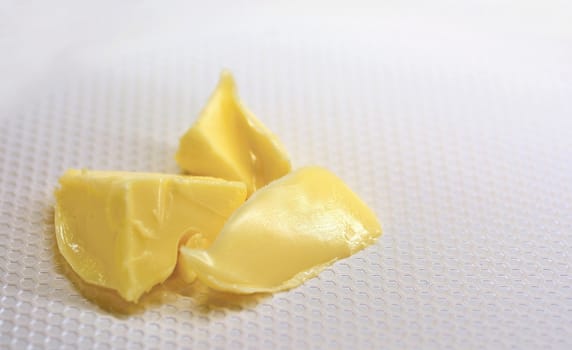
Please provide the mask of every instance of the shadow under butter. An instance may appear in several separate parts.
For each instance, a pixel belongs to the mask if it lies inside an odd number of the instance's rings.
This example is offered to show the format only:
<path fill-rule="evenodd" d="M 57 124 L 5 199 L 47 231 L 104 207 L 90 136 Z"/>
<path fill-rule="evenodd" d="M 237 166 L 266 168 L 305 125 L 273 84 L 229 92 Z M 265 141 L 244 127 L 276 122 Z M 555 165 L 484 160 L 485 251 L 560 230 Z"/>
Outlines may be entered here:
<path fill-rule="evenodd" d="M 237 294 L 219 291 L 210 288 L 197 280 L 190 284 L 183 281 L 179 276 L 178 267 L 173 274 L 166 282 L 169 286 L 168 288 L 177 294 L 181 296 L 190 298 L 198 311 L 206 313 L 213 310 L 222 309 L 237 311 L 254 307 L 262 300 L 270 296 L 268 293 L 242 294 Z"/>
<path fill-rule="evenodd" d="M 198 281 L 189 284 L 179 277 L 177 270 L 164 282 L 156 286 L 141 297 L 138 303 L 129 302 L 125 300 L 114 290 L 94 285 L 86 282 L 74 271 L 57 250 L 56 256 L 62 271 L 80 293 L 87 299 L 102 309 L 118 316 L 139 314 L 150 308 L 159 307 L 164 304 L 175 302 L 179 297 L 189 297 L 193 302 L 193 311 L 205 313 L 218 309 L 225 309 L 237 311 L 254 307 L 269 294 L 261 294 L 241 295 L 216 291 L 211 289 Z"/>

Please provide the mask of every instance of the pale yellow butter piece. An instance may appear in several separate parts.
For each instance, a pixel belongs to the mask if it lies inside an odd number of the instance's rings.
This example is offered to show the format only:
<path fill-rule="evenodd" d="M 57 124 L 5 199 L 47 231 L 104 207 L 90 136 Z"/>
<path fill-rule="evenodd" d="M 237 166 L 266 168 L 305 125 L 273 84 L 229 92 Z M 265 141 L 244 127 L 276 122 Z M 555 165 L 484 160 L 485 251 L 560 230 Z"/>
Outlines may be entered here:
<path fill-rule="evenodd" d="M 246 197 L 245 184 L 215 178 L 142 173 L 69 170 L 60 179 L 60 188 L 56 190 L 55 225 L 58 248 L 75 272 L 86 282 L 116 290 L 127 301 L 137 301 L 142 294 L 163 281 L 171 274 L 177 262 L 179 242 L 199 233 L 205 240 L 212 242 L 229 216 L 243 203 Z"/>
<path fill-rule="evenodd" d="M 314 276 L 327 266 L 339 259 L 347 257 L 370 244 L 381 234 L 381 227 L 373 211 L 335 175 L 325 169 L 317 167 L 308 167 L 289 174 L 254 193 L 230 218 L 213 244 L 207 250 L 193 249 L 183 245 L 180 249 L 180 267 L 194 271 L 202 282 L 214 289 L 239 293 L 274 292 L 291 288 Z"/>
<path fill-rule="evenodd" d="M 192 174 L 218 177 L 230 180 L 240 181 L 246 184 L 249 194 L 270 182 L 288 173 L 291 167 L 288 155 L 282 144 L 239 100 L 232 75 L 228 72 L 223 72 L 217 87 L 195 124 L 182 136 L 176 158 L 180 167 Z"/>
<path fill-rule="evenodd" d="M 183 243 L 185 246 L 194 249 L 206 249 L 212 242 L 207 239 L 201 234 L 195 234 Z M 177 273 L 181 280 L 189 284 L 195 281 L 197 277 L 196 273 L 189 267 L 185 266 L 184 261 L 182 264 L 180 258 L 177 267 Z"/>

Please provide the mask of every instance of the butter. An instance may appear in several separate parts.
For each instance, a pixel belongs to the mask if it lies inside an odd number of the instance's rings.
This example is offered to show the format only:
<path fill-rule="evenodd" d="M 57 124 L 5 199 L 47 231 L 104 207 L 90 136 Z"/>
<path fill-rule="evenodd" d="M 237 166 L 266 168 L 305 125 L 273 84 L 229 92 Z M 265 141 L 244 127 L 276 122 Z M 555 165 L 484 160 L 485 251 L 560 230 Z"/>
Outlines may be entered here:
<path fill-rule="evenodd" d="M 291 168 L 289 158 L 286 151 L 278 139 L 239 101 L 234 80 L 230 72 L 223 72 L 217 87 L 195 124 L 182 136 L 176 158 L 180 167 L 191 174 L 211 176 L 242 182 L 246 184 L 249 195 L 259 188 L 288 173 Z"/>
<path fill-rule="evenodd" d="M 199 233 L 192 236 L 182 244 L 188 248 L 197 249 L 206 249 L 212 242 L 204 237 L 202 234 Z M 178 262 L 176 271 L 179 278 L 186 283 L 189 284 L 195 281 L 197 277 L 196 273 L 191 269 Z M 180 258 L 178 261 L 182 261 Z"/>
<path fill-rule="evenodd" d="M 256 192 L 229 218 L 216 240 L 205 250 L 180 246 L 180 268 L 192 270 L 203 283 L 214 289 L 244 294 L 259 292 L 274 292 L 292 288 L 313 277 L 327 266 L 360 250 L 374 242 L 381 233 L 381 227 L 373 211 L 335 175 L 325 169 L 317 167 L 307 167 L 292 173 L 275 181 Z"/>
<path fill-rule="evenodd" d="M 115 290 L 127 301 L 137 302 L 141 295 L 166 279 L 173 271 L 177 262 L 179 242 L 189 242 L 196 233 L 209 244 L 213 241 L 227 219 L 246 199 L 246 189 L 244 184 L 214 178 L 141 173 L 68 170 L 60 179 L 60 188 L 56 190 L 55 225 L 57 242 L 59 250 L 75 272 L 86 282 Z"/>

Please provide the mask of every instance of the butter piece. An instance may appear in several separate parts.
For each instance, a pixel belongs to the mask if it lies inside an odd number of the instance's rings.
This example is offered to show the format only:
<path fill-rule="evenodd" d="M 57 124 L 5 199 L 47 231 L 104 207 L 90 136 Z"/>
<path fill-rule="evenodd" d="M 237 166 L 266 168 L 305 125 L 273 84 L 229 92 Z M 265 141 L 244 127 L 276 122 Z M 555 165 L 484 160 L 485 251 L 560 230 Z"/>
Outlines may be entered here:
<path fill-rule="evenodd" d="M 205 240 L 212 242 L 229 216 L 243 203 L 246 197 L 246 188 L 242 183 L 213 178 L 141 173 L 68 170 L 60 179 L 60 188 L 56 190 L 55 225 L 58 248 L 75 272 L 86 282 L 116 290 L 125 300 L 136 302 L 142 294 L 166 279 L 174 270 L 178 256 L 178 247 L 181 240 L 186 241 L 199 233 Z"/>
<path fill-rule="evenodd" d="M 280 141 L 245 107 L 241 103 L 237 95 L 234 79 L 229 72 L 223 72 L 217 87 L 197 121 L 185 134 L 181 139 L 176 159 L 180 167 L 192 174 L 211 176 L 238 181 L 245 183 L 249 194 L 270 182 L 288 173 L 291 167 L 288 155 Z"/>
<path fill-rule="evenodd" d="M 183 245 L 189 248 L 196 249 L 206 249 L 212 242 L 205 238 L 202 234 L 199 233 L 192 236 L 185 242 L 183 242 Z M 184 263 L 179 263 L 183 260 L 179 259 L 177 266 L 177 274 L 179 278 L 186 283 L 189 284 L 195 281 L 197 277 L 196 273 L 190 268 L 184 265 Z"/>
<path fill-rule="evenodd" d="M 180 266 L 196 272 L 198 279 L 213 289 L 245 294 L 259 292 L 273 292 L 292 288 L 317 274 L 323 269 L 337 260 L 347 257 L 372 243 L 381 233 L 381 227 L 373 211 L 335 175 L 325 169 L 317 167 L 308 167 L 289 174 L 254 193 L 229 219 L 212 245 L 206 250 L 194 249 L 184 246 L 180 248 Z"/>

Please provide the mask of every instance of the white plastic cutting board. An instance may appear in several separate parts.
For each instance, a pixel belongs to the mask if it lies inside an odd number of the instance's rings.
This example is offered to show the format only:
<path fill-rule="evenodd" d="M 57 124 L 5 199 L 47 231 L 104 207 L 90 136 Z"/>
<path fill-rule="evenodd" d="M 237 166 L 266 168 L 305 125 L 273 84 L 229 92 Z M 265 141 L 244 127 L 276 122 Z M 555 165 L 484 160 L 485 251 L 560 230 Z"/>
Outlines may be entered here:
<path fill-rule="evenodd" d="M 572 29 L 568 2 L 442 2 L 430 5 L 417 1 L 345 6 L 339 2 L 291 5 L 250 2 L 203 4 L 199 3 L 99 2 L 87 6 L 59 0 L 56 4 L 5 2 L 0 10 L 0 348 L 199 348 L 492 349 L 572 349 Z M 176 298 L 133 315 L 113 315 L 83 298 L 64 274 L 55 256 L 52 218 L 53 192 L 59 176 L 69 167 L 142 171 L 179 172 L 173 158 L 179 137 L 195 119 L 214 87 L 222 67 L 233 70 L 244 102 L 280 137 L 291 153 L 294 167 L 316 163 L 336 172 L 373 207 L 383 224 L 384 234 L 375 245 L 333 266 L 297 289 L 265 297 L 209 300 L 202 293 Z"/>

